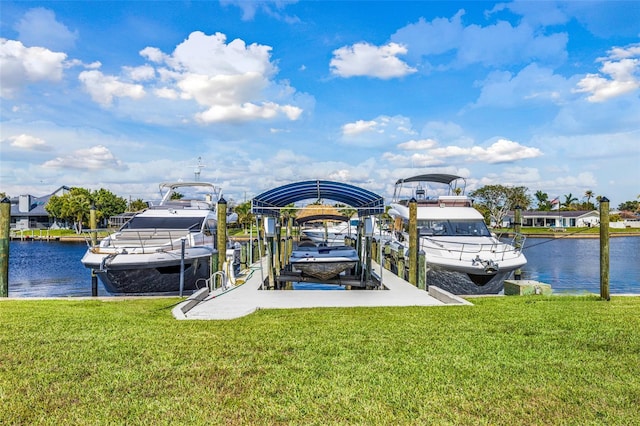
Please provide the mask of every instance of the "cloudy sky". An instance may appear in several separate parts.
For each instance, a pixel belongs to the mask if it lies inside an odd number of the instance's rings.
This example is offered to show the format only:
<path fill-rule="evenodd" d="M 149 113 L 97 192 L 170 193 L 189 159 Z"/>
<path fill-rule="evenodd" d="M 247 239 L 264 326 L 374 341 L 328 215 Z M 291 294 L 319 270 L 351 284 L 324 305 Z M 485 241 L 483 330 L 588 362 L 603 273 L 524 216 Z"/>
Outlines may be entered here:
<path fill-rule="evenodd" d="M 389 197 L 396 179 L 429 172 L 455 173 L 468 179 L 467 190 L 493 184 L 521 186 L 561 197 L 569 193 L 582 200 L 586 190 L 609 198 L 613 207 L 640 195 L 640 5 L 634 1 L 454 2 L 278 1 L 44 2 L 2 1 L 0 19 L 0 190 L 14 196 L 21 194 L 45 195 L 63 185 L 107 189 L 126 198 L 156 199 L 158 182 L 195 179 L 195 170 L 201 170 L 200 179 L 221 185 L 228 199 L 241 202 L 271 188 L 299 180 L 320 179 L 343 181 Z"/>

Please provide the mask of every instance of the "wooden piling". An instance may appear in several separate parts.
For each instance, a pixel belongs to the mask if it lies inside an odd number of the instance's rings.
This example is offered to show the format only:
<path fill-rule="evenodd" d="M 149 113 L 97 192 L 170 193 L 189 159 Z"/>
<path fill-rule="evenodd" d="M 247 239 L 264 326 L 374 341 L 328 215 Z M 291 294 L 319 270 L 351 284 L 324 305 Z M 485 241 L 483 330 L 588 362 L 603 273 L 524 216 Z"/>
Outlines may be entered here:
<path fill-rule="evenodd" d="M 221 271 L 226 260 L 227 225 L 226 221 L 227 217 L 227 201 L 222 197 L 218 200 L 217 207 L 217 241 L 218 259 L 215 272 Z"/>
<path fill-rule="evenodd" d="M 402 279 L 405 280 L 406 276 L 406 266 L 404 252 L 404 248 L 405 247 L 401 246 L 398 248 L 397 255 L 397 270 L 396 275 Z"/>
<path fill-rule="evenodd" d="M 241 245 L 240 254 L 240 266 L 242 270 L 248 269 L 247 268 L 248 264 L 247 262 L 247 258 L 248 250 L 250 250 L 250 245 L 247 243 Z"/>
<path fill-rule="evenodd" d="M 10 213 L 11 207 L 10 200 L 5 197 L 0 202 L 0 297 L 8 297 L 9 289 L 9 253 L 10 231 Z"/>
<path fill-rule="evenodd" d="M 98 278 L 94 270 L 92 270 L 91 273 L 91 285 L 92 297 L 97 297 L 98 295 Z"/>
<path fill-rule="evenodd" d="M 418 261 L 417 257 L 418 247 L 417 218 L 417 202 L 415 198 L 412 198 L 409 202 L 409 279 L 408 281 L 415 286 L 417 283 L 417 275 Z"/>
<path fill-rule="evenodd" d="M 97 227 L 96 210 L 95 205 L 92 204 L 90 208 L 90 225 L 91 245 L 96 247 L 97 243 Z"/>
<path fill-rule="evenodd" d="M 609 250 L 609 201 L 606 197 L 602 197 L 600 201 L 600 297 L 605 300 L 610 301 L 609 284 L 609 259 L 610 255 Z"/>
<path fill-rule="evenodd" d="M 521 250 L 521 239 L 520 235 L 521 229 L 521 208 L 519 205 L 514 208 L 514 217 L 515 247 L 517 250 Z M 514 277 L 517 281 L 521 279 L 522 272 L 520 268 L 517 268 L 514 273 Z"/>
<path fill-rule="evenodd" d="M 425 290 L 428 290 L 427 283 L 427 276 L 426 257 L 426 253 L 421 249 L 418 254 L 418 288 Z"/>

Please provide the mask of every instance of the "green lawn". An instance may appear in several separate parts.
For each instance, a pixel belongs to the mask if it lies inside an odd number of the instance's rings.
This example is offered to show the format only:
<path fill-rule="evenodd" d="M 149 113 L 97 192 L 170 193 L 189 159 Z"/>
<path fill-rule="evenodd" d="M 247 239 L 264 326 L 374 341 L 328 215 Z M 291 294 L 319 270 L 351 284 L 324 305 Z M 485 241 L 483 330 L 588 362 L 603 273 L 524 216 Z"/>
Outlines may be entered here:
<path fill-rule="evenodd" d="M 234 321 L 176 321 L 169 311 L 177 299 L 148 299 L 115 301 L 83 300 L 0 301 L 0 424 L 373 424 L 541 424 L 640 424 L 640 297 L 617 297 L 606 303 L 595 297 L 534 296 L 472 299 L 475 306 L 444 307 L 265 310 Z"/>

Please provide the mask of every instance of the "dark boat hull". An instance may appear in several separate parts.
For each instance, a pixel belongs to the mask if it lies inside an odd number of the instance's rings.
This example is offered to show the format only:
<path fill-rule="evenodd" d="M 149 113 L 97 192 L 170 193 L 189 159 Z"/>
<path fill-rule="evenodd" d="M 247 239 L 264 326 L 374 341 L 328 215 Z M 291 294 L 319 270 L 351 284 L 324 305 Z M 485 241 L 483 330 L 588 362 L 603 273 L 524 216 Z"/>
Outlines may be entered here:
<path fill-rule="evenodd" d="M 119 269 L 95 270 L 96 274 L 103 284 L 107 292 L 114 294 L 163 294 L 180 293 L 180 261 L 175 264 L 153 267 L 143 267 L 127 269 Z M 183 291 L 189 293 L 205 286 L 204 280 L 210 277 L 209 257 L 185 261 L 184 282 Z"/>
<path fill-rule="evenodd" d="M 456 295 L 498 294 L 504 287 L 504 282 L 512 273 L 512 271 L 502 272 L 498 271 L 495 275 L 478 277 L 480 276 L 471 277 L 466 273 L 448 270 L 436 267 L 429 267 L 427 270 L 427 285 L 432 285 Z"/>

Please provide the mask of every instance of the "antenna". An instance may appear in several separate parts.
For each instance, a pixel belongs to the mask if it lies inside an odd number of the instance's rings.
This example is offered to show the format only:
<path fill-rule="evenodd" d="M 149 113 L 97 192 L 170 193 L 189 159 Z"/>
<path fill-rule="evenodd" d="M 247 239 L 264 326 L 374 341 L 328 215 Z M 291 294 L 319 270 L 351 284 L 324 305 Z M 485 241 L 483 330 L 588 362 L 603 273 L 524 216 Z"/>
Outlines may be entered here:
<path fill-rule="evenodd" d="M 200 179 L 201 169 L 205 167 L 206 166 L 202 164 L 201 159 L 202 161 L 201 157 L 198 157 L 198 164 L 193 167 L 195 167 L 194 172 L 195 180 L 197 183 Z"/>

